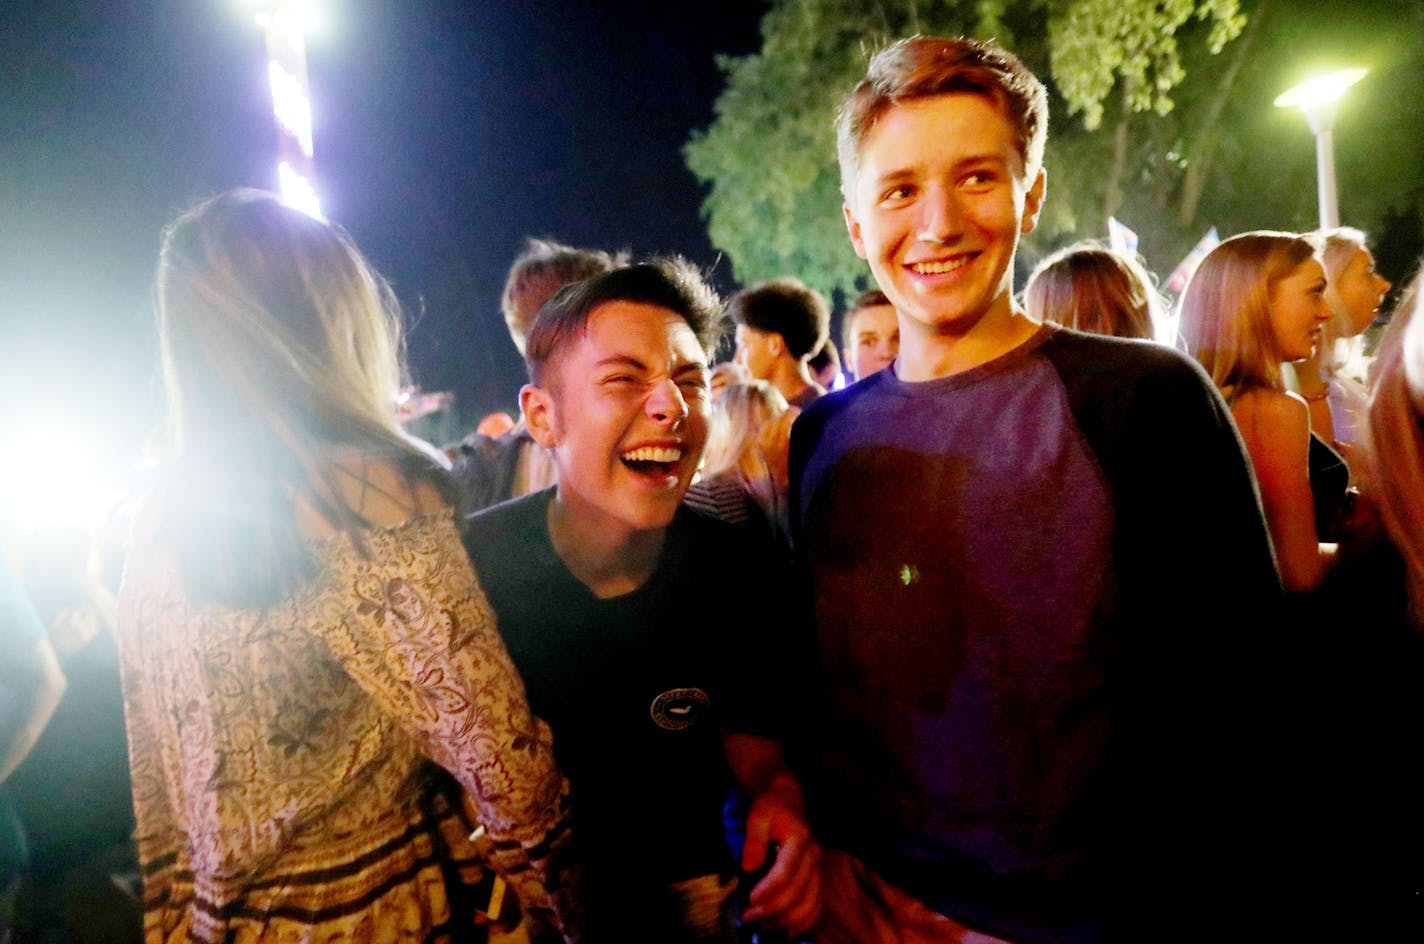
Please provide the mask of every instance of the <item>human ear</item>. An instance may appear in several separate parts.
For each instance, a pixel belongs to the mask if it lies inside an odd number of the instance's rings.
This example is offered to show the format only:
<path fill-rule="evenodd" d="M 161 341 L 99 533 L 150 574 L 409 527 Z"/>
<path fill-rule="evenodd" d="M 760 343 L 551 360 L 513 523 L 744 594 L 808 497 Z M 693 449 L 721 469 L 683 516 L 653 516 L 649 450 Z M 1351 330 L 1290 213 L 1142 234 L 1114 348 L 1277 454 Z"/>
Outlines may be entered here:
<path fill-rule="evenodd" d="M 868 258 L 861 234 L 861 227 L 849 202 L 843 203 L 843 214 L 850 239 L 857 255 L 863 259 Z"/>
<path fill-rule="evenodd" d="M 1021 225 L 1021 234 L 1028 234 L 1035 229 L 1043 204 L 1046 193 L 1046 168 L 1041 168 L 1025 196 L 1024 210 Z"/>
<path fill-rule="evenodd" d="M 559 439 L 555 400 L 551 390 L 531 384 L 526 384 L 520 390 L 519 399 L 521 410 L 530 434 L 539 445 L 548 449 L 556 448 Z"/>

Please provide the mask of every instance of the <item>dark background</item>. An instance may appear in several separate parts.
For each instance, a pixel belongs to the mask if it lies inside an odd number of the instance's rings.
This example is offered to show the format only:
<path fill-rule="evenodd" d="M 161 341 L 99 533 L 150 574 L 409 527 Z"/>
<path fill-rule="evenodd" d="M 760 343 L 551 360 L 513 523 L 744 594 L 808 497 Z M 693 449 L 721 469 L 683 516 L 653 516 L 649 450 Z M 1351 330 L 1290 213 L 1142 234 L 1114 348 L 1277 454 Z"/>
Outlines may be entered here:
<path fill-rule="evenodd" d="M 324 23 L 307 37 L 319 192 L 326 216 L 345 227 L 400 294 L 410 320 L 409 357 L 415 381 L 428 390 L 453 390 L 465 425 L 492 409 L 513 410 L 523 370 L 497 309 L 506 268 L 526 236 L 548 236 L 577 245 L 685 254 L 711 271 L 722 290 L 733 288 L 729 266 L 717 258 L 698 216 L 702 193 L 679 152 L 690 132 L 709 123 L 720 82 L 714 56 L 755 51 L 763 3 L 749 0 L 699 4 L 577 2 L 326 0 Z M 271 117 L 263 36 L 243 0 L 133 0 L 0 2 L 0 394 L 7 406 L 0 421 L 0 463 L 32 462 L 14 446 L 38 426 L 81 438 L 99 463 L 126 465 L 161 414 L 152 314 L 152 277 L 162 226 L 195 200 L 236 185 L 275 189 L 276 131 Z"/>

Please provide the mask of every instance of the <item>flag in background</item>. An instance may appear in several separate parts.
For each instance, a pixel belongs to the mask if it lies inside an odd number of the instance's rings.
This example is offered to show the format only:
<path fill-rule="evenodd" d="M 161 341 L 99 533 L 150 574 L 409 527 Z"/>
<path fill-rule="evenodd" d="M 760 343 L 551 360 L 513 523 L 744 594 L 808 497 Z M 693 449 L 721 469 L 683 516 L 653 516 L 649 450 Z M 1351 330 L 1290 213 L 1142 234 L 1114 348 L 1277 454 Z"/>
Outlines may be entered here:
<path fill-rule="evenodd" d="M 1135 256 L 1139 240 L 1138 234 L 1110 215 L 1108 219 L 1109 239 L 1110 247 L 1113 252 L 1123 255 Z"/>
<path fill-rule="evenodd" d="M 1180 294 L 1186 286 L 1191 276 L 1207 254 L 1221 242 L 1216 228 L 1213 226 L 1192 249 L 1173 271 L 1167 280 L 1164 287 L 1173 294 Z"/>

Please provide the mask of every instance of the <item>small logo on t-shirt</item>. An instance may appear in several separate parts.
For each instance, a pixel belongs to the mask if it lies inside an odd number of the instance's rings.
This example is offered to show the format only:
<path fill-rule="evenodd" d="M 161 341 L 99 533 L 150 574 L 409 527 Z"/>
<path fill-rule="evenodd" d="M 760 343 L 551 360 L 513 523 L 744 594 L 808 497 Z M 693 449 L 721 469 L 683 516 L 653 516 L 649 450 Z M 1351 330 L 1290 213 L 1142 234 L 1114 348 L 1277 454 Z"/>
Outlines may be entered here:
<path fill-rule="evenodd" d="M 660 694 L 651 702 L 650 715 L 655 724 L 666 730 L 674 731 L 688 728 L 699 720 L 706 712 L 710 703 L 710 697 L 699 688 L 676 688 Z"/>

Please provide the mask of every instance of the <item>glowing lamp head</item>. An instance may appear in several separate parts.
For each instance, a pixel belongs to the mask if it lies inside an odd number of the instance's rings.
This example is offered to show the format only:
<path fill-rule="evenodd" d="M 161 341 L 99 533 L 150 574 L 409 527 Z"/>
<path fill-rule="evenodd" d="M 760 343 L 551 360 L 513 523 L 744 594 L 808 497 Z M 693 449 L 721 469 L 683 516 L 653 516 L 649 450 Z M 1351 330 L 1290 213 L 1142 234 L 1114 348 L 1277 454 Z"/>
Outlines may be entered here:
<path fill-rule="evenodd" d="M 1297 107 L 1308 112 L 1312 107 L 1339 100 L 1348 88 L 1360 81 L 1368 72 L 1367 68 L 1358 67 L 1335 72 L 1309 80 L 1295 86 L 1279 95 L 1273 102 L 1278 107 Z"/>

